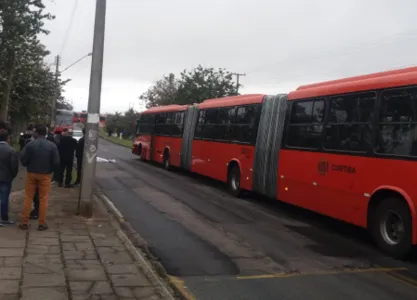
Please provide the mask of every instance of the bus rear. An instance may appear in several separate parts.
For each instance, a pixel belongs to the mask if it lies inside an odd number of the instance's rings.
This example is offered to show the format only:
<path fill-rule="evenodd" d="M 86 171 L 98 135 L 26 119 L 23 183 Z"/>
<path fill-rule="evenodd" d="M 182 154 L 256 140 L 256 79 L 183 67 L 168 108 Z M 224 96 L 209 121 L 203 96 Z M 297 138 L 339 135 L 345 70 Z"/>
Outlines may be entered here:
<path fill-rule="evenodd" d="M 155 107 L 141 113 L 137 121 L 136 132 L 136 138 L 133 144 L 132 152 L 144 159 L 154 161 L 163 164 L 168 169 L 171 165 L 179 168 L 181 161 L 182 136 L 184 127 L 184 117 L 187 106 L 175 105 L 168 105 L 170 106 Z"/>

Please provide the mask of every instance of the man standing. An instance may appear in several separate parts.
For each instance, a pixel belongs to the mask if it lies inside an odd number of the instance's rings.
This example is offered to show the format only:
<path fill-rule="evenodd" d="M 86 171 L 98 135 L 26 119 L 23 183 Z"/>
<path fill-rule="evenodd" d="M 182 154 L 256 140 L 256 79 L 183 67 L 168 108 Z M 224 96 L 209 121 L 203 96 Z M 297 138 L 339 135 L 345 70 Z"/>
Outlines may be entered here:
<path fill-rule="evenodd" d="M 68 129 L 64 129 L 62 132 L 62 136 L 59 143 L 58 147 L 60 158 L 60 170 L 58 183 L 61 188 L 64 182 L 64 172 L 65 174 L 65 188 L 71 188 L 72 172 L 74 160 L 74 155 L 77 145 L 77 141 L 73 137 L 69 135 Z"/>
<path fill-rule="evenodd" d="M 10 141 L 10 137 L 9 133 L 7 129 L 2 128 L 0 131 L 0 204 L 1 220 L 0 227 L 10 224 L 14 224 L 15 222 L 9 219 L 8 210 L 9 212 L 9 198 L 13 179 L 17 176 L 19 164 L 17 155 L 13 148 L 9 145 Z"/>
<path fill-rule="evenodd" d="M 27 168 L 26 193 L 22 215 L 22 222 L 19 227 L 23 230 L 28 230 L 28 224 L 29 216 L 31 209 L 32 203 L 37 187 L 39 191 L 39 223 L 38 230 L 42 231 L 48 229 L 46 222 L 46 216 L 48 203 L 48 199 L 51 186 L 51 175 L 59 166 L 59 155 L 56 145 L 45 139 L 46 133 L 46 127 L 42 125 L 37 126 L 35 131 L 36 139 L 32 142 L 26 145 L 21 156 L 21 163 Z"/>
<path fill-rule="evenodd" d="M 75 185 L 79 185 L 81 181 L 81 176 L 82 166 L 84 147 L 85 133 L 85 129 L 82 130 L 83 135 L 78 142 L 76 151 L 77 165 L 77 178 L 74 184 Z"/>

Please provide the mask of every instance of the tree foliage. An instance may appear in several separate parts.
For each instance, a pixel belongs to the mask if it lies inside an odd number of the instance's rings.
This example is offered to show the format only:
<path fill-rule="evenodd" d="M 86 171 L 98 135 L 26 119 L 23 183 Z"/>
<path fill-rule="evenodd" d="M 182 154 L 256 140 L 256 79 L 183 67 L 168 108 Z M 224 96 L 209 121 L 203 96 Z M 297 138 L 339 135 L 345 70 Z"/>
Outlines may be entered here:
<path fill-rule="evenodd" d="M 109 136 L 115 134 L 119 135 L 123 134 L 124 138 L 130 138 L 135 135 L 136 121 L 139 115 L 132 107 L 123 114 L 117 111 L 115 114 L 108 114 L 106 118 L 106 126 L 105 130 Z"/>
<path fill-rule="evenodd" d="M 177 97 L 180 84 L 179 80 L 175 76 L 172 72 L 168 75 L 163 75 L 162 79 L 155 82 L 153 86 L 152 86 L 144 93 L 138 98 L 145 103 L 147 108 L 164 105 L 168 105 L 177 103 Z"/>
<path fill-rule="evenodd" d="M 200 103 L 204 100 L 229 96 L 237 95 L 237 86 L 233 79 L 233 74 L 225 69 L 204 68 L 201 65 L 189 71 L 185 70 L 180 74 L 180 78 L 176 78 L 174 74 L 164 75 L 161 79 L 157 81 L 144 93 L 138 98 L 145 103 L 147 108 L 171 104 L 187 104 Z"/>
<path fill-rule="evenodd" d="M 44 12 L 45 6 L 42 0 L 1 0 L 0 6 L 0 119 L 13 122 L 48 122 L 46 112 L 50 112 L 50 104 L 54 96 L 59 99 L 59 104 L 66 104 L 65 100 L 61 96 L 62 90 L 65 83 L 51 71 L 49 66 L 45 63 L 45 59 L 50 53 L 39 41 L 38 34 L 49 34 L 44 28 L 44 22 L 53 19 L 52 15 Z"/>

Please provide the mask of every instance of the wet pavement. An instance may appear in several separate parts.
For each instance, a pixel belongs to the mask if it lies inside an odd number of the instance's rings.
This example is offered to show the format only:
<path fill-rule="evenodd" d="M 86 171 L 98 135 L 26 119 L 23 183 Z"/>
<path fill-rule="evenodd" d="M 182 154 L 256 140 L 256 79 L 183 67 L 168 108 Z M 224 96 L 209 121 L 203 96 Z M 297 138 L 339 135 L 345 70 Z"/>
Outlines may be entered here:
<path fill-rule="evenodd" d="M 182 171 L 168 172 L 153 164 L 141 162 L 126 148 L 101 140 L 98 156 L 116 160 L 115 164 L 99 163 L 97 170 L 97 182 L 102 191 L 110 198 L 135 230 L 146 240 L 151 251 L 162 263 L 172 280 L 188 299 L 212 300 L 275 299 L 359 299 L 363 300 L 416 299 L 417 275 L 417 265 L 415 261 L 404 262 L 395 260 L 383 255 L 373 246 L 368 235 L 362 230 L 286 205 L 252 196 L 238 199 L 229 196 L 224 190 L 223 185 Z"/>

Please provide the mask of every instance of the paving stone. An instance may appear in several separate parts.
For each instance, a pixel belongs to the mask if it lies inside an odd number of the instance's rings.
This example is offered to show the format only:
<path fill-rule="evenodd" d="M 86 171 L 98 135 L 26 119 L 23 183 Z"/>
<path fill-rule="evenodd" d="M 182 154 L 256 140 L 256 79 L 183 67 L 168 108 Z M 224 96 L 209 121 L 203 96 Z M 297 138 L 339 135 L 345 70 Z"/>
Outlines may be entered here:
<path fill-rule="evenodd" d="M 114 295 L 74 295 L 72 298 L 72 300 L 117 300 L 116 296 Z M 136 300 L 135 298 L 134 300 Z"/>
<path fill-rule="evenodd" d="M 0 257 L 0 267 L 19 267 L 22 265 L 23 259 L 22 257 Z"/>
<path fill-rule="evenodd" d="M 47 254 L 43 255 L 37 254 L 30 254 L 25 257 L 25 262 L 36 264 L 48 263 L 52 263 L 60 264 L 62 263 L 60 254 Z"/>
<path fill-rule="evenodd" d="M 65 227 L 70 230 L 85 230 L 87 229 L 87 225 L 86 227 L 85 223 L 81 222 L 76 223 L 72 222 L 74 220 L 70 219 L 71 222 L 65 224 Z"/>
<path fill-rule="evenodd" d="M 91 288 L 90 294 L 109 295 L 113 295 L 113 291 L 108 281 L 97 281 L 93 283 L 92 290 Z"/>
<path fill-rule="evenodd" d="M 19 290 L 19 284 L 20 280 L 0 280 L 0 292 L 4 294 L 17 294 Z"/>
<path fill-rule="evenodd" d="M 44 263 L 40 264 L 26 263 L 23 268 L 23 273 L 28 274 L 49 274 L 53 273 L 58 274 L 63 274 L 63 270 L 64 268 L 63 264 L 58 264 Z"/>
<path fill-rule="evenodd" d="M 95 281 L 106 280 L 106 276 L 104 271 L 102 267 L 100 266 L 98 267 L 92 267 L 88 269 L 86 269 L 81 272 L 79 270 L 73 269 L 69 269 L 68 272 L 68 276 L 69 280 L 74 281 Z"/>
<path fill-rule="evenodd" d="M 23 298 L 22 296 L 21 300 L 67 300 L 68 296 L 65 288 L 56 288 L 50 287 L 52 288 L 24 288 L 23 287 L 22 292 Z"/>
<path fill-rule="evenodd" d="M 116 275 L 110 275 L 112 281 L 114 286 L 117 287 L 139 287 L 150 286 L 150 282 L 149 281 L 144 275 L 140 274 L 118 274 Z"/>
<path fill-rule="evenodd" d="M 114 295 L 103 295 L 99 296 L 102 298 L 97 298 L 97 300 L 115 300 L 117 299 L 116 295 L 112 294 Z"/>
<path fill-rule="evenodd" d="M 115 239 L 94 239 L 94 242 L 97 247 L 108 247 L 119 246 L 121 245 L 121 241 L 117 238 Z"/>
<path fill-rule="evenodd" d="M 38 274 L 24 274 L 23 279 L 23 287 L 56 287 L 65 286 L 65 279 L 63 275 L 55 274 L 44 274 L 41 276 Z"/>
<path fill-rule="evenodd" d="M 86 294 L 86 293 L 91 287 L 93 283 L 92 281 L 71 281 L 69 282 L 71 291 L 74 294 L 72 295 L 81 294 Z"/>
<path fill-rule="evenodd" d="M 61 240 L 63 243 L 70 242 L 80 242 L 91 241 L 91 240 L 89 236 L 79 235 L 63 235 L 61 236 Z"/>
<path fill-rule="evenodd" d="M 126 252 L 121 252 L 117 253 L 106 253 L 100 254 L 100 256 L 101 260 L 105 263 L 122 264 L 132 263 L 134 261 L 133 260 L 130 255 Z"/>
<path fill-rule="evenodd" d="M 37 245 L 29 245 L 27 251 L 27 253 L 32 254 L 60 254 L 60 250 L 61 250 L 59 246 L 55 246 Z"/>
<path fill-rule="evenodd" d="M 73 295 L 112 295 L 113 291 L 110 285 L 107 281 L 71 281 L 70 283 L 70 287 Z"/>
<path fill-rule="evenodd" d="M 97 251 L 99 254 L 112 253 L 126 252 L 126 248 L 123 246 L 116 246 L 112 247 L 97 247 Z"/>
<path fill-rule="evenodd" d="M 59 238 L 59 232 L 57 231 L 53 231 L 47 230 L 49 231 L 41 231 L 43 232 L 37 231 L 30 231 L 29 235 L 29 239 L 38 238 Z"/>
<path fill-rule="evenodd" d="M 133 300 L 135 296 L 134 295 L 133 289 L 128 287 L 116 287 L 115 290 L 116 294 L 121 297 L 129 298 L 133 298 Z"/>
<path fill-rule="evenodd" d="M 0 280 L 9 279 L 20 279 L 21 275 L 21 268 L 19 267 L 0 267 Z M 1 289 L 0 291 L 1 293 Z"/>
<path fill-rule="evenodd" d="M 0 238 L 0 249 L 9 248 L 24 248 L 26 243 L 26 240 L 23 236 L 22 239 L 10 239 Z"/>
<path fill-rule="evenodd" d="M 90 242 L 86 243 L 75 243 L 75 246 L 76 250 L 90 250 L 90 251 L 95 249 L 94 245 Z"/>
<path fill-rule="evenodd" d="M 0 257 L 21 257 L 23 256 L 24 248 L 0 248 Z"/>
<path fill-rule="evenodd" d="M 20 298 L 18 294 L 0 294 L 0 300 L 20 300 Z"/>
<path fill-rule="evenodd" d="M 96 257 L 98 257 L 96 252 L 92 250 L 84 251 L 65 251 L 64 249 L 63 253 L 65 260 L 72 260 L 76 259 L 85 260 L 91 259 L 93 260 L 98 258 Z"/>
<path fill-rule="evenodd" d="M 108 273 L 111 274 L 137 274 L 138 272 L 138 267 L 134 264 L 115 264 L 113 265 L 107 265 L 105 266 Z"/>
<path fill-rule="evenodd" d="M 160 294 L 156 288 L 152 287 L 138 287 L 140 288 L 135 288 L 134 287 L 133 292 L 137 299 L 156 300 L 164 299 L 163 298 Z"/>
<path fill-rule="evenodd" d="M 89 236 L 90 234 L 88 230 L 84 229 L 62 229 L 60 232 L 62 236 Z"/>
<path fill-rule="evenodd" d="M 75 244 L 73 243 L 63 243 L 62 245 L 62 249 L 65 251 L 77 251 L 76 247 L 75 249 Z"/>
<path fill-rule="evenodd" d="M 31 245 L 35 245 L 52 246 L 57 246 L 61 243 L 60 242 L 58 238 L 41 238 L 37 237 L 33 238 L 34 237 L 30 238 L 29 239 L 29 248 Z"/>
<path fill-rule="evenodd" d="M 95 266 L 100 266 L 101 264 L 102 263 L 98 260 L 66 260 L 66 267 L 69 269 L 79 269 L 77 270 L 84 269 L 88 269 Z"/>

